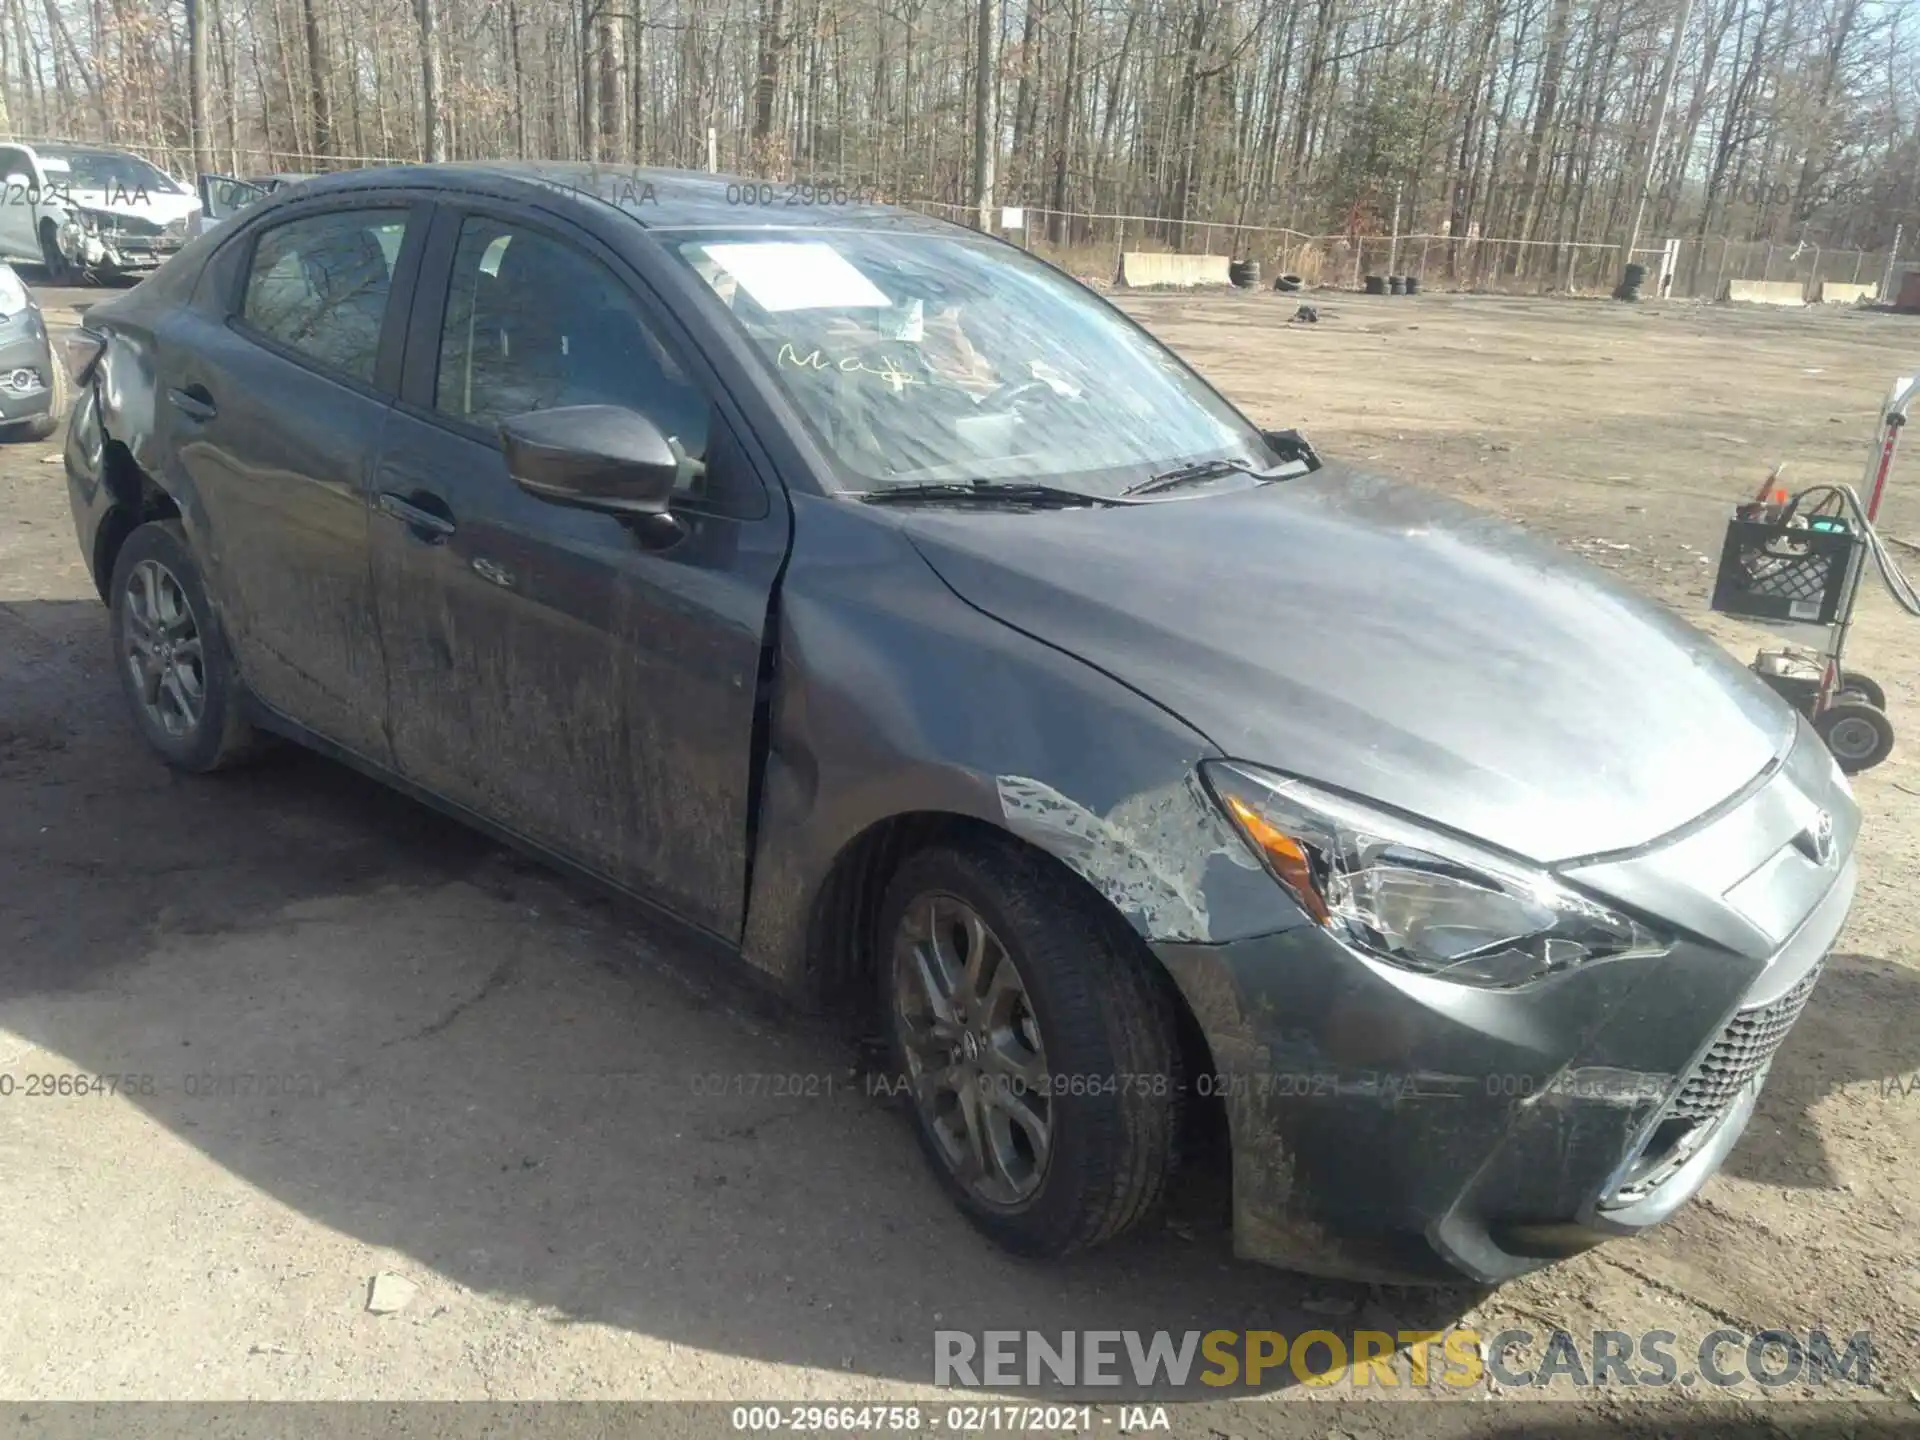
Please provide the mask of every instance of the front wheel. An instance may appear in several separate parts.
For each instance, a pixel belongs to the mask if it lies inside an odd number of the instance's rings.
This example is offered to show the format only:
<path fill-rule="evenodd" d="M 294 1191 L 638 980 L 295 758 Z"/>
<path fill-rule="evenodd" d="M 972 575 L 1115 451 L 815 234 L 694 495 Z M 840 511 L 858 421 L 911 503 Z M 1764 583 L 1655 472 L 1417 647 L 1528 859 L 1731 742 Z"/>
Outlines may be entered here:
<path fill-rule="evenodd" d="M 905 1081 L 917 1135 L 943 1188 L 976 1227 L 1014 1254 L 1058 1258 L 1111 1239 L 1141 1223 L 1161 1202 L 1174 1166 L 1183 1086 L 1172 1004 L 1129 934 L 1090 895 L 1048 861 L 1011 845 L 930 848 L 908 859 L 894 877 L 882 908 L 879 936 L 893 1073 Z"/>
<path fill-rule="evenodd" d="M 40 226 L 40 241 L 44 264 L 50 285 L 64 285 L 74 283 L 76 277 L 74 269 L 59 247 L 57 228 L 52 220 L 46 220 Z"/>

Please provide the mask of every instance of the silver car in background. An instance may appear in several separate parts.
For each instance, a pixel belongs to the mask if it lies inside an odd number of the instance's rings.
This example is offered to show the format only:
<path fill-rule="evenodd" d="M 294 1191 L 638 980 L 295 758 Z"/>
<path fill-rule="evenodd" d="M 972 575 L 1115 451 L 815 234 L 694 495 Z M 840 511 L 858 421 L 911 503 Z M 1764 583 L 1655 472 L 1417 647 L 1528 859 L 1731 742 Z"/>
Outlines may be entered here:
<path fill-rule="evenodd" d="M 63 369 L 54 356 L 49 333 L 39 303 L 11 265 L 0 262 L 0 438 L 41 440 L 55 433 L 66 411 L 67 390 Z"/>

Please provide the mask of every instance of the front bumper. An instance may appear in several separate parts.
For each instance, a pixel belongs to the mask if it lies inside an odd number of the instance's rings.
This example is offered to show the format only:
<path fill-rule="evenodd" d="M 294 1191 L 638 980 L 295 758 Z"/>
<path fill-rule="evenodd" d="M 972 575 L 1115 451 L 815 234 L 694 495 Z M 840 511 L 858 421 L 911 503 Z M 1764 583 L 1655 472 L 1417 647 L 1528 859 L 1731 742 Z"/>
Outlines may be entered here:
<path fill-rule="evenodd" d="M 1216 1073 L 1197 1084 L 1222 1096 L 1232 1140 L 1236 1252 L 1290 1269 L 1391 1283 L 1458 1280 L 1495 1283 L 1668 1218 L 1719 1168 L 1749 1120 L 1773 1053 L 1804 1006 L 1853 900 L 1858 813 L 1819 741 L 1804 724 L 1786 761 L 1726 811 L 1650 852 L 1580 865 L 1561 873 L 1684 934 L 1664 956 L 1601 962 L 1514 992 L 1484 991 L 1410 973 L 1357 956 L 1311 925 L 1224 945 L 1157 945 L 1211 1044 Z M 1832 818 L 1832 844 L 1823 862 L 1801 853 L 1801 841 L 1821 809 Z"/>
<path fill-rule="evenodd" d="M 49 414 L 53 403 L 52 380 L 54 359 L 42 314 L 31 307 L 0 322 L 0 424 L 13 424 Z"/>
<path fill-rule="evenodd" d="M 70 219 L 59 231 L 59 247 L 69 261 L 81 267 L 122 271 L 142 271 L 156 268 L 185 245 L 189 237 L 187 222 L 180 222 L 177 231 L 171 226 L 158 234 L 136 234 L 114 229 L 90 229 Z"/>

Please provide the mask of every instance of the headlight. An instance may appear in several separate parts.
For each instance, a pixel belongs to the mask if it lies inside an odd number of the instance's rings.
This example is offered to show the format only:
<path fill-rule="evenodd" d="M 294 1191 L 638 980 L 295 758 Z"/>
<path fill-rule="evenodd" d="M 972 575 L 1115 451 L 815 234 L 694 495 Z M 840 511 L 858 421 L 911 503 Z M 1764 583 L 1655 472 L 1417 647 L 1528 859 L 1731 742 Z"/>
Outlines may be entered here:
<path fill-rule="evenodd" d="M 1640 923 L 1570 889 L 1545 872 L 1401 817 L 1250 766 L 1209 761 L 1202 765 L 1208 787 L 1254 851 L 1312 919 L 1347 946 L 1404 969 L 1485 988 L 1512 988 L 1593 960 L 1662 953 L 1669 943 Z"/>
<path fill-rule="evenodd" d="M 0 265 L 0 318 L 10 318 L 25 311 L 29 305 L 28 292 L 17 274 L 10 266 Z"/>

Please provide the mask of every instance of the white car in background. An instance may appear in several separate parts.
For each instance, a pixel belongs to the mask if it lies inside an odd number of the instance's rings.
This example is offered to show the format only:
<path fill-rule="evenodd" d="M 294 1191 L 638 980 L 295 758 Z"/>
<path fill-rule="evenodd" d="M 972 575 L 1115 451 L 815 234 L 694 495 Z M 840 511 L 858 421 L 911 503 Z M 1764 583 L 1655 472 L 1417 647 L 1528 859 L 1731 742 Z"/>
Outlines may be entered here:
<path fill-rule="evenodd" d="M 156 267 L 188 241 L 201 203 L 186 187 L 144 158 L 105 147 L 46 143 L 0 144 L 0 259 L 44 265 L 54 283 L 148 271 Z"/>

